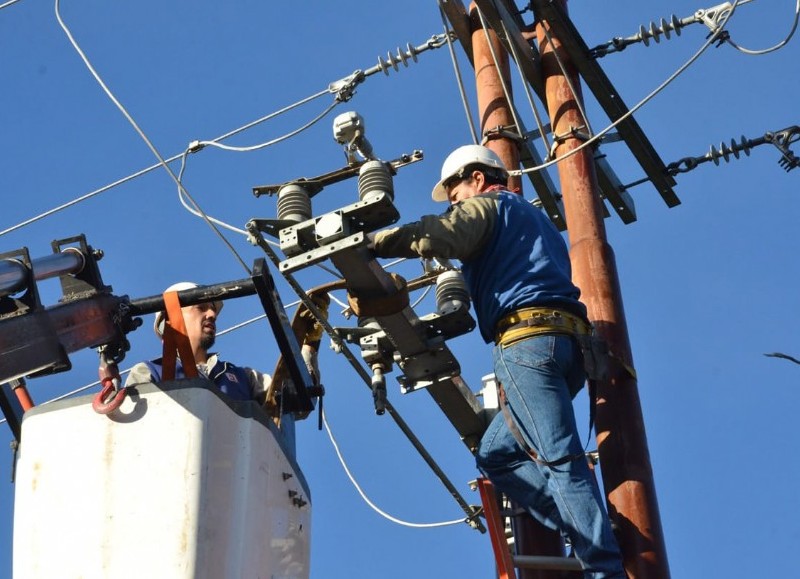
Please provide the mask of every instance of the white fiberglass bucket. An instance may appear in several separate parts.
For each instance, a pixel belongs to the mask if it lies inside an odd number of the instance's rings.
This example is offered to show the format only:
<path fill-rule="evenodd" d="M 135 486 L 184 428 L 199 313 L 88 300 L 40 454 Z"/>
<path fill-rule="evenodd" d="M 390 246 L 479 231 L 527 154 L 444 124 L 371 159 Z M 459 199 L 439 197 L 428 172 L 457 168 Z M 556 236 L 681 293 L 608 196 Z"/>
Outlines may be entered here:
<path fill-rule="evenodd" d="M 15 579 L 92 578 L 232 578 L 299 579 L 309 577 L 310 497 L 304 477 L 293 459 L 294 448 L 254 402 L 231 402 L 208 381 L 199 379 L 152 385 L 137 385 L 118 411 L 106 416 L 93 412 L 90 395 L 33 408 L 24 415 L 20 450 L 16 467 L 13 566 Z"/>

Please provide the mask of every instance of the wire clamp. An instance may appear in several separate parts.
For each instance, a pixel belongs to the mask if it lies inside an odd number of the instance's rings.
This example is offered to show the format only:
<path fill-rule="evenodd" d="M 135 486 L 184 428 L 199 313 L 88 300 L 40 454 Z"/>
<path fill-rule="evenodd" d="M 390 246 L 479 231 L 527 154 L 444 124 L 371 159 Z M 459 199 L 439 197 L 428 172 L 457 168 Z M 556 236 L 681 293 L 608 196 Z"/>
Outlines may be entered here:
<path fill-rule="evenodd" d="M 480 144 L 486 146 L 487 143 L 493 140 L 500 139 L 508 139 L 517 143 L 518 145 L 524 141 L 524 137 L 520 135 L 515 124 L 505 126 L 501 125 L 485 130 Z"/>
<path fill-rule="evenodd" d="M 556 151 L 557 147 L 572 138 L 585 142 L 592 138 L 591 134 L 585 129 L 587 129 L 586 125 L 581 125 L 576 127 L 572 126 L 565 133 L 559 134 L 553 132 L 553 142 L 548 153 L 548 160 L 556 158 Z"/>
<path fill-rule="evenodd" d="M 333 82 L 328 85 L 328 92 L 336 95 L 335 99 L 339 102 L 346 102 L 350 100 L 355 93 L 356 87 L 365 80 L 366 76 L 362 70 L 356 70 L 349 76 Z"/>
<path fill-rule="evenodd" d="M 695 20 L 703 24 L 709 29 L 711 33 L 708 37 L 716 37 L 715 42 L 718 48 L 730 38 L 729 32 L 721 28 L 721 24 L 728 19 L 730 13 L 733 7 L 730 2 L 726 2 L 707 9 L 701 9 L 695 12 Z"/>
<path fill-rule="evenodd" d="M 800 126 L 792 126 L 777 132 L 769 132 L 765 134 L 765 140 L 778 148 L 782 155 L 778 162 L 783 169 L 788 172 L 795 168 L 800 167 L 800 158 L 791 151 L 789 147 L 792 144 L 800 140 Z"/>

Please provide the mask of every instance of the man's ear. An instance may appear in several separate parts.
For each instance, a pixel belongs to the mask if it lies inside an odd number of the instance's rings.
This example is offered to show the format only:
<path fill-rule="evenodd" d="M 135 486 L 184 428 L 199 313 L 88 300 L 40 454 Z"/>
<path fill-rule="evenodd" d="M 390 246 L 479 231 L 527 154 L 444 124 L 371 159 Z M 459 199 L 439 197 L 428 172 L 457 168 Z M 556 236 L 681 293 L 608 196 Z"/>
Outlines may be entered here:
<path fill-rule="evenodd" d="M 471 177 L 475 181 L 478 191 L 482 191 L 484 186 L 486 183 L 486 179 L 484 173 L 477 169 L 472 172 Z"/>

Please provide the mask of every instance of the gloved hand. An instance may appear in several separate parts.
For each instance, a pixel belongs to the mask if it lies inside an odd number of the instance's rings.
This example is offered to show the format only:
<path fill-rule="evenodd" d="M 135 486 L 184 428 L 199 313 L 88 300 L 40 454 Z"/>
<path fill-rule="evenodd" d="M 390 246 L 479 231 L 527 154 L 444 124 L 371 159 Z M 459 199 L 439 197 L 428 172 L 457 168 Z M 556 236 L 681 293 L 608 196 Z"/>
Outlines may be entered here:
<path fill-rule="evenodd" d="M 318 350 L 312 346 L 307 344 L 304 344 L 301 349 L 301 354 L 307 369 L 312 378 L 314 385 L 319 386 L 321 382 L 321 375 L 318 362 Z"/>
<path fill-rule="evenodd" d="M 356 296 L 348 293 L 347 297 L 350 308 L 357 317 L 367 317 L 392 315 L 400 312 L 409 305 L 409 295 L 406 281 L 401 275 L 394 273 L 390 274 L 397 292 L 387 295 L 374 296 L 372 295 L 362 295 Z"/>
<path fill-rule="evenodd" d="M 298 318 L 302 325 L 300 334 L 304 336 L 303 343 L 316 345 L 320 341 L 324 331 L 323 327 L 306 306 L 302 303 L 298 312 Z M 324 318 L 327 320 L 330 301 L 330 296 L 326 293 L 317 293 L 309 296 Z"/>

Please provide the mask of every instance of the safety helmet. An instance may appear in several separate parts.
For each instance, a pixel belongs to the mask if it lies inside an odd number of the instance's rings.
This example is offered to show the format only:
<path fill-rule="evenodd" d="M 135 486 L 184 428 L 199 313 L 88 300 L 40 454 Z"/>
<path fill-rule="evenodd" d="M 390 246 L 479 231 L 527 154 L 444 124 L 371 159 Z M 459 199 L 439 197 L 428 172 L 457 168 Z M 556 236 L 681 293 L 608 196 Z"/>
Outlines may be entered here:
<path fill-rule="evenodd" d="M 490 168 L 497 169 L 501 177 L 508 177 L 508 171 L 497 154 L 487 147 L 479 145 L 464 145 L 454 150 L 444 161 L 441 171 L 441 179 L 432 190 L 432 199 L 437 202 L 448 200 L 447 192 L 444 186 L 444 182 L 457 175 L 461 170 L 470 165 L 479 164 Z"/>
<path fill-rule="evenodd" d="M 184 281 L 173 284 L 164 290 L 164 293 L 174 291 L 182 291 L 192 289 L 199 287 L 197 283 Z M 154 324 L 154 332 L 161 338 L 163 335 L 165 319 L 165 311 L 160 311 L 156 313 Z M 224 304 L 223 301 L 218 300 L 213 302 L 215 307 L 215 312 L 219 314 Z"/>

